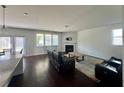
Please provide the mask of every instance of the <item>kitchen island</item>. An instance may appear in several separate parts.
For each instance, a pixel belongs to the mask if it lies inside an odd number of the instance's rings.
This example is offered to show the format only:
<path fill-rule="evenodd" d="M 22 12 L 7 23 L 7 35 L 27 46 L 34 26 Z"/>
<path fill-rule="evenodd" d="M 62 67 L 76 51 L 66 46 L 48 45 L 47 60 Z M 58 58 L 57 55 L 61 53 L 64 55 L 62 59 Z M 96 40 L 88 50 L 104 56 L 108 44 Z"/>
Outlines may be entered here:
<path fill-rule="evenodd" d="M 23 57 L 20 53 L 19 55 L 11 55 L 5 56 L 7 55 L 0 56 L 0 87 L 7 87 L 13 76 L 20 75 L 18 74 L 23 74 Z"/>

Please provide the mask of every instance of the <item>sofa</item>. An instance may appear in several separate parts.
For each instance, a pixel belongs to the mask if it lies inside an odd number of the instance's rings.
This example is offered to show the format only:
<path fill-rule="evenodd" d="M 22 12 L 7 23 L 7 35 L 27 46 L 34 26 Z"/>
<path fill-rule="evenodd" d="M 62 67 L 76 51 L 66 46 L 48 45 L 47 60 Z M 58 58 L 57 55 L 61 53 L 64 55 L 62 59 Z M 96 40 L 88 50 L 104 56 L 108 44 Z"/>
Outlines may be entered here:
<path fill-rule="evenodd" d="M 64 57 L 65 52 L 58 52 L 54 50 L 47 50 L 48 56 L 50 62 L 53 66 L 58 72 L 66 73 L 69 72 L 73 72 L 75 68 L 75 59 L 73 58 L 69 58 L 65 56 Z"/>
<path fill-rule="evenodd" d="M 107 82 L 114 83 L 115 85 L 115 83 L 120 85 L 122 82 L 122 60 L 114 57 L 111 57 L 110 60 L 102 62 L 101 64 L 96 64 L 95 67 L 95 74 L 96 78 L 97 78 L 102 81 Z"/>

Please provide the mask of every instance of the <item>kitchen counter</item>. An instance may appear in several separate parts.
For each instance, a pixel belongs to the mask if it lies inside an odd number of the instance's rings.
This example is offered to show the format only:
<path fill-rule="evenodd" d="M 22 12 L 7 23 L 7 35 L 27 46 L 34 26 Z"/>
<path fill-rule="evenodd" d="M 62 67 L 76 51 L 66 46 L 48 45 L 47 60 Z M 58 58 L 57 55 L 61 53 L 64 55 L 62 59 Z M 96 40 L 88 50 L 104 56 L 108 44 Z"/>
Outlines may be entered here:
<path fill-rule="evenodd" d="M 2 55 L 4 56 L 0 56 L 0 87 L 3 87 L 8 86 L 9 83 L 12 77 L 23 73 L 23 56 L 21 55 L 8 55 L 10 56 Z"/>

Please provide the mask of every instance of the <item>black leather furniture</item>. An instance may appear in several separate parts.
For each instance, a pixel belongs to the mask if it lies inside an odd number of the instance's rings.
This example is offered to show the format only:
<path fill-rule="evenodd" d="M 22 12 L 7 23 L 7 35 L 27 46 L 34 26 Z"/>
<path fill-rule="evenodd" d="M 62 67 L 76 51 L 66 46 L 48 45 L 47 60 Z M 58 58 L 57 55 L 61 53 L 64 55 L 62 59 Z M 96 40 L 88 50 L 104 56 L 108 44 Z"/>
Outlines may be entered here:
<path fill-rule="evenodd" d="M 69 58 L 64 56 L 65 53 L 63 52 L 58 52 L 50 50 L 47 50 L 50 63 L 51 63 L 58 72 L 65 72 L 63 73 L 69 72 L 73 72 L 75 68 L 75 59 L 73 58 Z"/>
<path fill-rule="evenodd" d="M 96 78 L 97 78 L 102 81 L 110 82 L 114 83 L 113 82 L 117 84 L 121 84 L 122 82 L 122 60 L 114 57 L 111 57 L 111 59 L 107 61 L 104 61 L 104 62 L 100 64 L 96 64 L 95 67 L 95 74 Z"/>

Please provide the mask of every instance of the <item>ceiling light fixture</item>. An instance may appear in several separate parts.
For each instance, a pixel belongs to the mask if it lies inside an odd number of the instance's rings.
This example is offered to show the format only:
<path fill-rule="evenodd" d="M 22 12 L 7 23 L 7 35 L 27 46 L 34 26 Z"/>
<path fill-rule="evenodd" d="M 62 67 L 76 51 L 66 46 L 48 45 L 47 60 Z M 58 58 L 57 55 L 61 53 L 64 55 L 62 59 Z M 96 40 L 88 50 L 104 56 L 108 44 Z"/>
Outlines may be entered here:
<path fill-rule="evenodd" d="M 5 29 L 6 28 L 5 23 L 5 12 L 6 6 L 5 5 L 1 5 L 1 6 L 3 9 L 3 22 L 2 29 Z"/>
<path fill-rule="evenodd" d="M 65 28 L 68 28 L 69 26 L 70 25 L 65 25 Z"/>
<path fill-rule="evenodd" d="M 30 15 L 28 13 L 24 13 L 25 17 L 26 16 Z"/>

